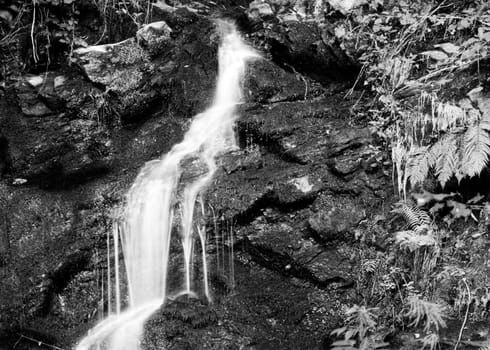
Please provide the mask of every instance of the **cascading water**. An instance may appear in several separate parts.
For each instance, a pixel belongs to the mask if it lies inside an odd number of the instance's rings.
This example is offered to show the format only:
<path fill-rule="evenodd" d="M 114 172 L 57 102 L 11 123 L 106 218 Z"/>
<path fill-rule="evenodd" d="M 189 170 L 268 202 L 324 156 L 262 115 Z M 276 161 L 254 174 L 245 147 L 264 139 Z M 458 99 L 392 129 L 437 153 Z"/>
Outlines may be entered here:
<path fill-rule="evenodd" d="M 162 159 L 149 162 L 142 169 L 128 194 L 126 206 L 122 223 L 114 225 L 114 244 L 116 249 L 120 236 L 125 261 L 129 298 L 129 308 L 120 314 L 119 285 L 115 286 L 116 304 L 116 314 L 108 317 L 94 328 L 77 346 L 76 350 L 93 350 L 97 349 L 118 350 L 138 350 L 145 321 L 165 302 L 167 289 L 166 285 L 170 242 L 174 216 L 178 211 L 181 223 L 180 236 L 183 248 L 185 268 L 184 285 L 184 292 L 191 293 L 191 263 L 193 242 L 196 231 L 202 247 L 203 290 L 206 296 L 210 299 L 207 275 L 206 250 L 206 229 L 201 225 L 195 225 L 193 220 L 196 202 L 200 196 L 202 213 L 204 209 L 201 195 L 212 178 L 217 168 L 215 161 L 217 155 L 235 146 L 233 124 L 237 117 L 235 108 L 241 101 L 241 81 L 244 75 L 247 61 L 258 56 L 253 50 L 244 43 L 232 24 L 220 21 L 218 27 L 222 36 L 222 43 L 219 50 L 219 67 L 218 78 L 214 100 L 212 106 L 202 113 L 195 116 L 182 142 L 176 145 Z M 200 165 L 202 171 L 191 183 L 182 183 L 182 163 L 189 160 Z M 116 280 L 119 276 L 116 250 L 115 271 Z M 183 197 L 179 203 L 176 198 Z M 179 191 L 179 186 L 184 188 Z"/>

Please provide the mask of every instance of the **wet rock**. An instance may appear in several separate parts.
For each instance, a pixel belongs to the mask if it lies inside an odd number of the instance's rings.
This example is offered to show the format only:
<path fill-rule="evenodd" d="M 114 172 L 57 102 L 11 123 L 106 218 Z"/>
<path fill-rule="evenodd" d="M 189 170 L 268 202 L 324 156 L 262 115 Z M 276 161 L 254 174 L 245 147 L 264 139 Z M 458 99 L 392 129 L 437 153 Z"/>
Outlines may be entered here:
<path fill-rule="evenodd" d="M 340 297 L 337 305 L 332 304 L 332 292 L 312 289 L 301 282 L 292 283 L 267 269 L 246 266 L 237 261 L 235 265 L 235 287 L 231 294 L 213 294 L 214 303 L 209 306 L 198 300 L 178 300 L 168 302 L 169 312 L 164 309 L 152 317 L 145 327 L 145 335 L 142 344 L 143 349 L 159 349 L 163 348 L 182 349 L 213 349 L 217 350 L 234 349 L 268 349 L 279 346 L 284 349 L 317 348 L 322 334 L 328 331 L 336 321 L 336 309 L 340 307 Z M 206 319 L 197 326 L 192 326 L 192 320 Z M 247 259 L 243 256 L 238 259 Z"/>
<path fill-rule="evenodd" d="M 18 94 L 19 102 L 21 108 L 24 115 L 34 117 L 41 117 L 47 115 L 52 114 L 52 112 L 43 102 L 39 100 L 35 94 L 31 93 L 22 93 Z"/>
<path fill-rule="evenodd" d="M 131 38 L 118 43 L 86 47 L 78 49 L 74 51 L 74 62 L 81 66 L 87 76 L 92 82 L 103 85 L 108 89 L 123 93 L 127 92 L 136 88 L 141 83 L 141 79 L 143 75 L 143 70 L 148 69 L 149 59 L 148 55 L 138 44 L 135 39 Z"/>
<path fill-rule="evenodd" d="M 334 157 L 346 151 L 346 150 L 358 148 L 363 145 L 372 144 L 373 140 L 372 133 L 369 128 L 343 128 L 334 133 L 331 138 L 329 143 L 330 145 L 328 153 L 330 157 Z"/>
<path fill-rule="evenodd" d="M 135 128 L 125 128 L 118 131 L 118 136 L 114 141 L 114 146 L 118 151 L 118 156 L 116 161 L 122 165 L 134 164 L 136 168 L 148 161 L 159 158 L 175 144 L 181 141 L 186 125 L 186 121 L 179 119 L 168 119 L 160 115 L 146 121 L 145 123 Z"/>
<path fill-rule="evenodd" d="M 308 219 L 308 223 L 311 229 L 319 236 L 322 241 L 330 241 L 334 239 L 345 239 L 351 235 L 358 224 L 365 216 L 361 208 L 358 207 L 353 201 L 346 198 L 341 199 L 328 196 L 326 196 L 319 199 L 314 205 L 321 206 L 321 210 L 317 212 Z M 328 202 L 326 203 L 318 204 L 321 202 Z"/>
<path fill-rule="evenodd" d="M 224 154 L 218 161 L 223 169 L 228 175 L 238 171 L 249 169 L 254 169 L 256 170 L 262 168 L 264 164 L 263 163 L 262 156 L 260 150 L 256 147 L 251 147 L 248 149 L 238 150 Z"/>
<path fill-rule="evenodd" d="M 360 6 L 366 2 L 363 0 L 351 0 L 347 1 L 335 0 L 328 0 L 328 3 L 335 9 L 339 11 L 344 14 L 346 14 L 350 12 L 355 8 Z"/>
<path fill-rule="evenodd" d="M 42 316 L 46 316 L 51 310 L 53 306 L 53 300 L 57 294 L 60 294 L 67 286 L 72 279 L 78 274 L 85 269 L 90 261 L 91 254 L 89 249 L 83 249 L 75 252 L 66 257 L 65 261 L 61 263 L 53 270 L 43 275 L 43 279 L 39 286 L 39 291 L 43 296 L 39 299 L 39 303 L 33 312 Z"/>
<path fill-rule="evenodd" d="M 100 97 L 101 108 L 105 108 L 110 113 L 119 115 L 121 119 L 126 121 L 136 117 L 141 112 L 148 111 L 155 102 L 158 94 L 147 85 L 148 76 L 156 69 L 150 61 L 149 52 L 143 49 L 137 42 L 134 37 L 115 44 L 92 46 L 75 50 L 73 61 L 81 67 L 88 78 L 92 83 L 105 89 L 105 94 Z"/>
<path fill-rule="evenodd" d="M 297 74 L 295 75 L 284 70 L 264 59 L 259 59 L 250 64 L 248 68 L 245 84 L 245 94 L 249 102 L 270 103 L 285 101 L 304 100 L 321 94 L 325 91 L 319 84 L 312 81 Z"/>
<path fill-rule="evenodd" d="M 250 19 L 255 20 L 271 18 L 272 17 L 274 13 L 270 4 L 263 0 L 255 0 L 250 3 L 247 13 Z"/>
<path fill-rule="evenodd" d="M 372 141 L 369 130 L 353 125 L 350 108 L 358 96 L 331 95 L 336 89 L 329 82 L 350 79 L 353 68 L 322 29 L 311 23 L 281 24 L 269 31 L 258 22 L 251 23 L 237 14 L 248 1 L 223 1 L 210 2 L 181 1 L 153 11 L 152 18 L 157 21 L 123 42 L 78 51 L 75 59 L 85 76 L 69 68 L 23 79 L 24 86 L 17 93 L 28 93 L 47 107 L 51 113 L 27 117 L 17 105 L 0 102 L 0 126 L 5 141 L 0 140 L 0 167 L 8 175 L 8 191 L 0 194 L 9 217 L 0 217 L 0 232 L 8 232 L 10 238 L 0 237 L 0 245 L 12 247 L 0 263 L 0 325 L 18 323 L 56 335 L 57 345 L 68 348 L 105 314 L 99 281 L 107 279 L 106 246 L 113 215 L 143 162 L 162 156 L 182 138 L 188 119 L 211 103 L 217 70 L 217 48 L 220 40 L 213 19 L 200 15 L 230 10 L 249 32 L 249 40 L 263 45 L 265 58 L 250 65 L 244 91 L 247 103 L 240 106 L 241 119 L 237 127 L 240 148 L 221 157 L 215 178 L 205 195 L 210 241 L 208 253 L 213 305 L 198 299 L 173 299 L 147 323 L 143 345 L 149 349 L 272 349 L 316 349 L 323 337 L 338 326 L 341 304 L 348 301 L 350 282 L 353 278 L 349 247 L 338 238 L 350 235 L 364 217 L 387 199 L 390 185 L 379 169 L 371 172 L 371 155 L 360 155 Z M 169 285 L 172 292 L 181 289 L 181 248 L 178 235 L 172 239 Z M 197 159 L 188 159 L 183 177 L 190 181 L 202 174 L 203 166 Z M 202 273 L 197 260 L 195 289 L 201 294 Z M 31 184 L 51 187 L 47 192 Z"/>
<path fill-rule="evenodd" d="M 18 112 L 9 104 L 9 99 L 1 101 L 7 112 L 0 118 L 0 122 L 8 147 L 8 153 L 7 158 L 9 162 L 8 173 L 17 178 L 23 178 L 31 182 L 39 183 L 48 186 L 52 184 L 72 183 L 90 175 L 106 169 L 110 161 L 111 145 L 104 130 L 98 127 L 97 122 L 93 120 L 71 120 L 65 114 L 61 114 L 25 119 L 18 116 Z"/>
<path fill-rule="evenodd" d="M 170 12 L 155 13 L 156 22 L 148 24 L 138 31 L 135 38 L 130 38 L 118 43 L 94 46 L 77 49 L 74 55 L 74 62 L 82 68 L 88 78 L 95 84 L 106 90 L 104 96 L 106 108 L 110 112 L 119 116 L 124 123 L 142 122 L 150 115 L 159 110 L 167 110 L 172 116 L 183 117 L 190 117 L 205 108 L 211 100 L 217 69 L 217 46 L 220 38 L 216 35 L 215 23 L 211 20 L 183 8 Z"/>
<path fill-rule="evenodd" d="M 159 21 L 157 22 L 149 23 L 137 31 L 136 36 L 138 44 L 148 50 L 150 55 L 154 56 L 159 53 L 167 47 L 169 42 L 171 38 L 172 29 L 163 21 Z"/>
<path fill-rule="evenodd" d="M 304 265 L 320 283 L 320 285 L 336 282 L 342 287 L 346 287 L 350 285 L 355 278 L 355 273 L 354 268 L 349 259 L 348 251 L 343 251 L 339 249 L 330 249 L 326 250 L 316 246 L 314 246 L 309 249 L 305 250 L 301 255 L 296 258 L 299 261 L 304 261 Z"/>
<path fill-rule="evenodd" d="M 254 34 L 263 41 L 274 62 L 286 70 L 293 72 L 298 72 L 332 89 L 332 83 L 336 83 L 338 87 L 351 84 L 358 75 L 359 67 L 340 47 L 339 43 L 335 40 L 335 36 L 325 31 L 323 27 L 312 21 L 291 21 L 278 24 L 273 23 L 264 24 L 264 29 Z"/>
<path fill-rule="evenodd" d="M 165 303 L 163 307 L 147 321 L 145 328 L 145 333 L 142 342 L 142 348 L 147 350 L 167 348 L 178 349 L 224 349 L 231 344 L 225 340 L 227 336 L 235 341 L 239 340 L 223 330 L 217 331 L 218 321 L 217 313 L 215 308 L 208 304 L 207 300 L 202 300 L 186 295 L 182 295 Z M 199 329 L 204 329 L 206 332 L 200 334 Z"/>
<path fill-rule="evenodd" d="M 207 199 L 213 207 L 219 209 L 219 213 L 228 219 L 237 221 L 242 224 L 249 222 L 259 215 L 262 209 L 269 207 L 276 207 L 285 211 L 297 209 L 306 206 L 313 201 L 321 185 L 318 178 L 313 175 L 308 175 L 308 170 L 299 165 L 293 165 L 274 156 L 265 156 L 262 159 L 263 164 L 258 167 L 252 166 L 235 171 L 229 174 L 221 171 L 216 174 L 216 182 L 208 192 Z M 228 158 L 227 163 L 236 164 L 232 158 Z M 237 165 L 224 165 L 228 168 L 235 167 Z"/>
<path fill-rule="evenodd" d="M 97 107 L 94 101 L 95 97 L 101 94 L 100 90 L 84 80 L 77 72 L 71 71 L 60 72 L 48 71 L 42 75 L 21 77 L 16 86 L 16 91 L 21 103 L 20 105 L 25 114 L 24 108 L 22 108 L 22 96 L 30 96 L 45 105 L 50 112 L 39 116 L 63 113 L 87 119 L 97 119 Z"/>
<path fill-rule="evenodd" d="M 368 128 L 344 127 L 342 118 L 349 113 L 347 103 L 332 97 L 301 101 L 278 103 L 273 105 L 260 107 L 254 106 L 244 112 L 245 116 L 239 120 L 238 125 L 240 138 L 260 144 L 270 152 L 276 154 L 286 161 L 302 164 L 306 164 L 318 162 L 326 162 L 328 158 L 337 156 L 350 149 L 354 149 L 374 142 Z"/>
<path fill-rule="evenodd" d="M 329 163 L 331 169 L 333 173 L 343 177 L 353 173 L 360 169 L 361 165 L 361 159 L 353 159 L 350 157 L 340 157 L 332 159 Z"/>
<path fill-rule="evenodd" d="M 77 183 L 107 171 L 115 164 L 141 153 L 144 162 L 150 156 L 157 156 L 180 136 L 184 125 L 176 119 L 160 120 L 152 117 L 155 112 L 162 110 L 158 116 L 186 118 L 203 109 L 211 98 L 217 66 L 216 51 L 219 40 L 215 35 L 215 27 L 213 21 L 179 9 L 169 17 L 173 28 L 162 22 L 156 22 L 145 27 L 138 33 L 139 43 L 134 37 L 115 44 L 78 49 L 75 54 L 75 62 L 84 70 L 89 82 L 74 70 L 47 73 L 40 76 L 29 76 L 20 80 L 17 90 L 24 111 L 34 119 L 29 122 L 15 118 L 16 112 L 6 113 L 1 121 L 1 126 L 8 126 L 5 138 L 9 145 L 7 158 L 12 159 L 10 169 L 13 176 L 26 179 L 31 183 L 40 183 L 47 186 Z M 126 139 L 133 132 L 124 130 L 116 137 L 112 137 L 109 130 L 122 124 L 141 122 L 149 119 L 153 120 L 142 128 L 140 138 Z M 167 138 L 157 138 L 156 132 L 161 132 Z M 132 150 L 122 139 L 136 147 Z M 120 156 L 115 159 L 115 152 L 121 152 Z M 162 47 L 167 45 L 171 47 L 162 51 Z"/>
<path fill-rule="evenodd" d="M 4 175 L 5 174 L 9 171 L 10 171 L 11 165 L 12 160 L 11 160 L 8 141 L 6 137 L 0 132 L 0 176 Z"/>

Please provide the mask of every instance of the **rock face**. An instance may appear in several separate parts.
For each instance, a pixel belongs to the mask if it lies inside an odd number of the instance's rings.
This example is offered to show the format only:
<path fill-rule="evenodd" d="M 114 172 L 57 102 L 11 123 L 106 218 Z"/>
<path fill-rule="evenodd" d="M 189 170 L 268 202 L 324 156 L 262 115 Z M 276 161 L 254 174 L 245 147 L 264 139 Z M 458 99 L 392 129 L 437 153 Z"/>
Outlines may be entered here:
<path fill-rule="evenodd" d="M 391 179 L 382 154 L 368 127 L 357 120 L 350 109 L 359 96 L 348 98 L 332 92 L 353 77 L 355 63 L 323 53 L 328 49 L 319 27 L 313 28 L 310 42 L 303 40 L 311 28 L 302 23 L 277 27 L 274 43 L 271 31 L 260 28 L 250 31 L 247 38 L 264 51 L 264 58 L 250 65 L 244 87 L 246 102 L 240 108 L 241 117 L 236 126 L 239 149 L 222 156 L 216 178 L 207 193 L 210 268 L 213 299 L 211 306 L 199 299 L 176 298 L 154 316 L 146 326 L 144 344 L 146 349 L 170 348 L 175 349 L 320 349 L 329 332 L 338 325 L 341 306 L 351 300 L 356 279 L 356 262 L 351 260 L 359 225 L 379 214 L 391 199 Z M 217 71 L 216 53 L 219 41 L 214 22 L 204 15 L 213 12 L 202 1 L 199 11 L 190 11 L 192 3 L 180 8 L 155 8 L 154 23 L 139 30 L 135 37 L 118 43 L 79 49 L 74 54 L 74 65 L 38 76 L 24 76 L 0 97 L 0 147 L 0 348 L 11 348 L 21 335 L 49 344 L 70 348 L 105 312 L 106 299 L 108 271 L 106 264 L 107 242 L 112 246 L 111 222 L 139 168 L 147 161 L 161 156 L 181 139 L 191 116 L 204 109 L 212 97 Z M 344 68 L 319 75 L 307 65 L 317 61 L 323 69 Z M 181 258 L 177 243 L 172 251 L 175 267 Z M 255 0 L 257 16 L 267 16 L 267 11 Z M 169 283 L 176 287 L 181 282 L 176 274 Z M 29 341 L 23 337 L 18 345 L 28 349 Z"/>

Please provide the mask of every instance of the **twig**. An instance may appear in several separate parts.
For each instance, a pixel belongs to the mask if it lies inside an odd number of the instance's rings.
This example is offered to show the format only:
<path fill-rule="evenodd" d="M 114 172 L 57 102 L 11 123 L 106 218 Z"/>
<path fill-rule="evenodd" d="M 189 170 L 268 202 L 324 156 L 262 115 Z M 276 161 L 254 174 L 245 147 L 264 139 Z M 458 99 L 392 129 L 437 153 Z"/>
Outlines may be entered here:
<path fill-rule="evenodd" d="M 297 79 L 298 77 L 304 82 L 305 86 L 304 100 L 308 99 L 307 98 L 308 92 L 308 83 L 305 77 L 296 70 L 292 65 L 286 64 L 285 65 L 287 66 L 293 71 L 296 76 Z"/>
<path fill-rule="evenodd" d="M 32 0 L 33 8 L 33 15 L 31 27 L 31 33 L 30 31 L 31 36 L 31 40 L 33 53 L 33 58 L 36 64 L 38 64 L 37 63 L 39 59 L 37 55 L 37 49 L 35 40 L 34 35 L 35 24 L 36 18 L 36 10 L 37 0 Z"/>
<path fill-rule="evenodd" d="M 127 14 L 137 27 L 138 29 L 142 26 L 141 25 L 137 20 L 136 17 L 132 15 L 126 3 L 126 1 L 122 1 L 123 5 L 124 6 L 127 13 Z"/>
<path fill-rule="evenodd" d="M 362 76 L 363 75 L 367 64 L 365 62 L 361 68 L 355 81 L 352 87 L 348 91 L 345 95 L 344 98 L 345 99 L 351 95 L 352 95 L 356 86 L 360 80 Z"/>
<path fill-rule="evenodd" d="M 486 59 L 490 57 L 490 55 L 486 55 L 488 56 L 479 57 L 470 61 L 467 62 L 459 66 L 452 66 L 445 67 L 430 73 L 417 79 L 418 82 L 423 82 L 436 76 L 448 71 L 451 71 L 461 69 L 465 69 L 469 67 L 469 66 L 482 60 Z"/>
<path fill-rule="evenodd" d="M 145 24 L 148 24 L 150 20 L 151 11 L 150 9 L 151 5 L 151 1 L 148 0 L 147 3 L 147 8 L 145 18 Z"/>
<path fill-rule="evenodd" d="M 485 345 L 487 348 L 490 344 L 488 341 L 461 341 L 460 344 L 472 347 L 475 347 L 479 349 L 480 350 L 485 348 Z M 445 344 L 451 346 L 452 346 L 456 343 L 453 340 L 449 339 L 442 339 L 441 338 L 440 343 Z"/>
<path fill-rule="evenodd" d="M 15 349 L 16 347 L 22 339 L 25 339 L 34 342 L 38 344 L 38 346 L 44 346 L 57 350 L 64 350 L 64 349 L 51 344 L 46 343 L 42 341 L 29 337 L 22 334 L 18 334 L 20 337 L 14 345 L 13 348 Z"/>
<path fill-rule="evenodd" d="M 23 338 L 23 336 L 21 335 L 14 345 L 13 348 L 14 350 L 16 348 L 19 343 Z"/>
<path fill-rule="evenodd" d="M 361 100 L 364 95 L 365 91 L 364 89 L 363 89 L 359 97 L 350 109 L 352 111 L 356 108 L 358 104 Z M 346 96 L 343 97 L 346 98 Z"/>
<path fill-rule="evenodd" d="M 103 16 L 104 20 L 104 28 L 102 33 L 100 37 L 95 43 L 94 45 L 98 45 L 103 39 L 106 33 L 107 29 L 107 12 L 106 14 L 107 8 L 107 0 L 105 0 L 104 5 L 102 11 Z"/>
<path fill-rule="evenodd" d="M 466 310 L 465 317 L 462 324 L 459 334 L 458 338 L 454 347 L 454 350 L 458 350 L 457 349 L 461 341 L 462 336 L 468 317 L 471 300 L 471 292 L 469 287 L 466 281 L 466 278 L 463 278 L 462 280 L 465 285 L 466 288 L 468 293 L 468 300 Z"/>

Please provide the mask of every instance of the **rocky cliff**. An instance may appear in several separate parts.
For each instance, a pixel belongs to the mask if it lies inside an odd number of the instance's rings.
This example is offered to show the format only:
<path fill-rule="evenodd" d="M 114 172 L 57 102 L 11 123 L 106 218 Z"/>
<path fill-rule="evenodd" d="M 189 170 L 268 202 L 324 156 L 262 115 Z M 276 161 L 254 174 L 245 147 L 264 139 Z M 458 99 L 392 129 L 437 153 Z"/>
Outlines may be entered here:
<path fill-rule="evenodd" d="M 191 117 L 209 105 L 217 75 L 217 44 L 214 17 L 234 18 L 246 38 L 264 57 L 250 65 L 244 85 L 245 102 L 240 108 L 240 118 L 236 126 L 239 149 L 221 156 L 217 177 L 207 192 L 209 247 L 214 302 L 210 305 L 198 300 L 176 299 L 147 323 L 144 344 L 146 349 L 325 349 L 331 331 L 339 326 L 342 306 L 355 299 L 359 278 L 357 233 L 376 225 L 393 200 L 391 165 L 379 140 L 356 110 L 370 99 L 354 91 L 346 95 L 360 71 L 356 62 L 345 54 L 327 28 L 310 21 L 281 21 L 268 16 L 268 9 L 223 1 L 172 7 L 159 6 L 152 10 L 151 24 L 130 32 L 118 42 L 74 50 L 70 63 L 39 74 L 24 75 L 0 92 L 0 168 L 2 175 L 0 194 L 0 348 L 28 349 L 49 344 L 68 349 L 105 313 L 103 287 L 107 278 L 107 240 L 112 247 L 111 223 L 141 165 L 164 154 L 182 138 Z M 370 255 L 383 248 L 383 241 L 372 241 Z"/>

